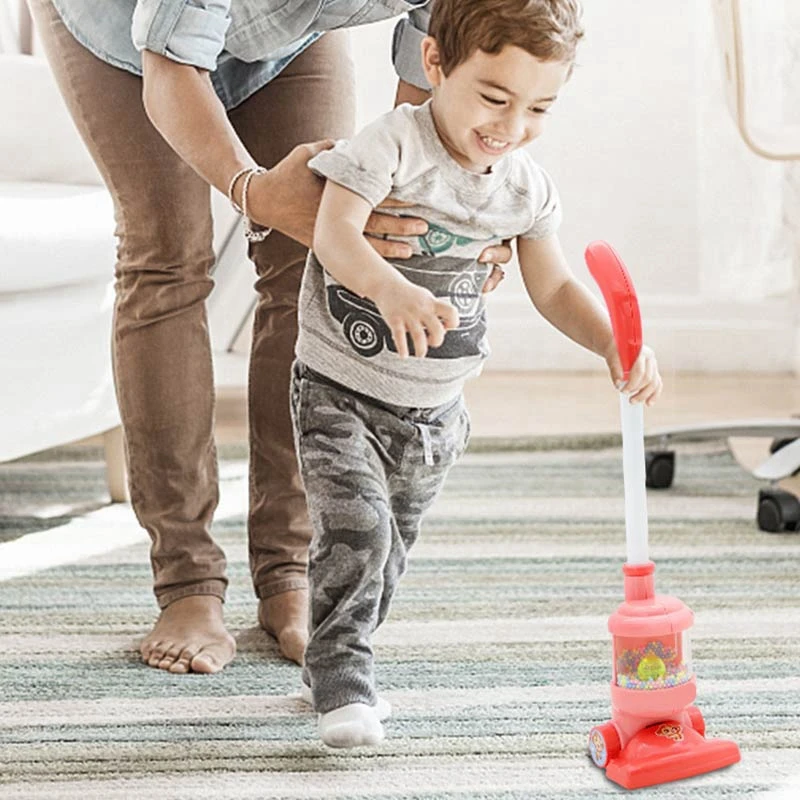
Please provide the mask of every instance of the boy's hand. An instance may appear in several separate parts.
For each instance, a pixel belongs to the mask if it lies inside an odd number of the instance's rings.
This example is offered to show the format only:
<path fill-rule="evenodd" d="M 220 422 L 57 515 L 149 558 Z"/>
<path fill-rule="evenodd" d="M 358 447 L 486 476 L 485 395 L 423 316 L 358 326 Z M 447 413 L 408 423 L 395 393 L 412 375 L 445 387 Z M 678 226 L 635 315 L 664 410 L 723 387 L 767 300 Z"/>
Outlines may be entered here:
<path fill-rule="evenodd" d="M 642 346 L 639 356 L 632 366 L 627 382 L 623 378 L 623 372 L 616 345 L 613 341 L 606 355 L 606 359 L 612 380 L 617 388 L 629 396 L 630 403 L 638 403 L 643 402 L 648 406 L 652 406 L 660 396 L 663 386 L 654 352 L 646 345 Z"/>
<path fill-rule="evenodd" d="M 458 311 L 447 301 L 437 298 L 428 290 L 403 279 L 385 286 L 373 299 L 390 330 L 399 356 L 405 358 L 409 356 L 407 335 L 411 337 L 415 357 L 421 358 L 425 356 L 429 347 L 438 347 L 443 343 L 446 331 L 457 327 L 459 323 Z"/>

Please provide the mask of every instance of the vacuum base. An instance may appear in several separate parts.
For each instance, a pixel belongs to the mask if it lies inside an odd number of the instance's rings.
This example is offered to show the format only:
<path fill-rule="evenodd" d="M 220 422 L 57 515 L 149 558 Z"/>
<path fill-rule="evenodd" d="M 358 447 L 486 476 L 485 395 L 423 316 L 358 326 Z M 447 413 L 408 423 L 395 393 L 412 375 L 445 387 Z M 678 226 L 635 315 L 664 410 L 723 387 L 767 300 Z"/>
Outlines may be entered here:
<path fill-rule="evenodd" d="M 692 728 L 676 722 L 663 722 L 646 728 L 637 733 L 616 757 L 610 759 L 605 773 L 609 779 L 628 789 L 634 789 L 682 779 L 713 771 L 737 763 L 741 758 L 738 746 L 733 741 L 718 739 L 705 739 L 702 734 Z"/>

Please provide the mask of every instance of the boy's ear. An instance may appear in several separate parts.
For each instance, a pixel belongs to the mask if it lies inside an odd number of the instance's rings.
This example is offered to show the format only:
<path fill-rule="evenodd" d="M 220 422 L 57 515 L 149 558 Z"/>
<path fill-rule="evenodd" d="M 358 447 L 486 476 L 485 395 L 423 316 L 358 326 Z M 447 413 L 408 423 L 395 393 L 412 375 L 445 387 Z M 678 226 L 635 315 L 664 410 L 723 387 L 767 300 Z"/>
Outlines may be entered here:
<path fill-rule="evenodd" d="M 439 85 L 443 77 L 439 50 L 437 41 L 432 36 L 425 36 L 421 44 L 421 52 L 422 66 L 426 77 L 430 85 L 434 87 Z"/>

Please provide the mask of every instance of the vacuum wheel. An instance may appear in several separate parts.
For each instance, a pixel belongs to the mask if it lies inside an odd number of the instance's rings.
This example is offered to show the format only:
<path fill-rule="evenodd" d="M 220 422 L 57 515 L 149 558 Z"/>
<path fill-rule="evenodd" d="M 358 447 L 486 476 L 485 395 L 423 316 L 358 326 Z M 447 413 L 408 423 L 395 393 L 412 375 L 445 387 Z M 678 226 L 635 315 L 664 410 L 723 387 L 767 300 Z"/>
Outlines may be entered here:
<path fill-rule="evenodd" d="M 705 736 L 705 721 L 701 711 L 696 705 L 691 705 L 686 709 L 692 726 L 701 736 Z"/>
<path fill-rule="evenodd" d="M 675 452 L 668 450 L 659 450 L 657 451 L 646 451 L 645 457 L 646 475 L 646 486 L 650 488 L 659 489 L 669 488 L 672 484 L 674 476 L 675 466 Z"/>
<path fill-rule="evenodd" d="M 757 521 L 759 529 L 769 532 L 795 531 L 800 530 L 800 499 L 793 494 L 778 488 L 760 489 L 758 498 Z"/>
<path fill-rule="evenodd" d="M 621 742 L 615 725 L 611 722 L 598 726 L 592 729 L 589 735 L 589 753 L 595 765 L 601 768 L 605 768 L 611 760 L 617 757 L 621 750 Z"/>

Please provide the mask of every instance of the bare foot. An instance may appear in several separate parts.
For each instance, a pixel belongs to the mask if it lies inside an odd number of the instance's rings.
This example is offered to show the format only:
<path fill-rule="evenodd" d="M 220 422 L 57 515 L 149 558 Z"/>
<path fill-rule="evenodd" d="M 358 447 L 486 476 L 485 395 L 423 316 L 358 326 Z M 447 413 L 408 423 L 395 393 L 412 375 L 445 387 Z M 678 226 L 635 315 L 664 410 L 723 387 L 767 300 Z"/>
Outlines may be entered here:
<path fill-rule="evenodd" d="M 304 653 L 308 638 L 308 592 L 304 588 L 280 593 L 259 601 L 258 619 L 261 627 L 277 640 L 281 652 L 286 658 L 302 665 Z"/>
<path fill-rule="evenodd" d="M 177 673 L 195 672 L 200 673 L 214 673 L 220 670 L 234 658 L 236 647 L 235 641 L 224 626 L 221 599 L 207 595 L 197 595 L 179 599 L 163 609 L 152 631 L 141 643 L 140 650 L 143 659 L 149 666 Z"/>

